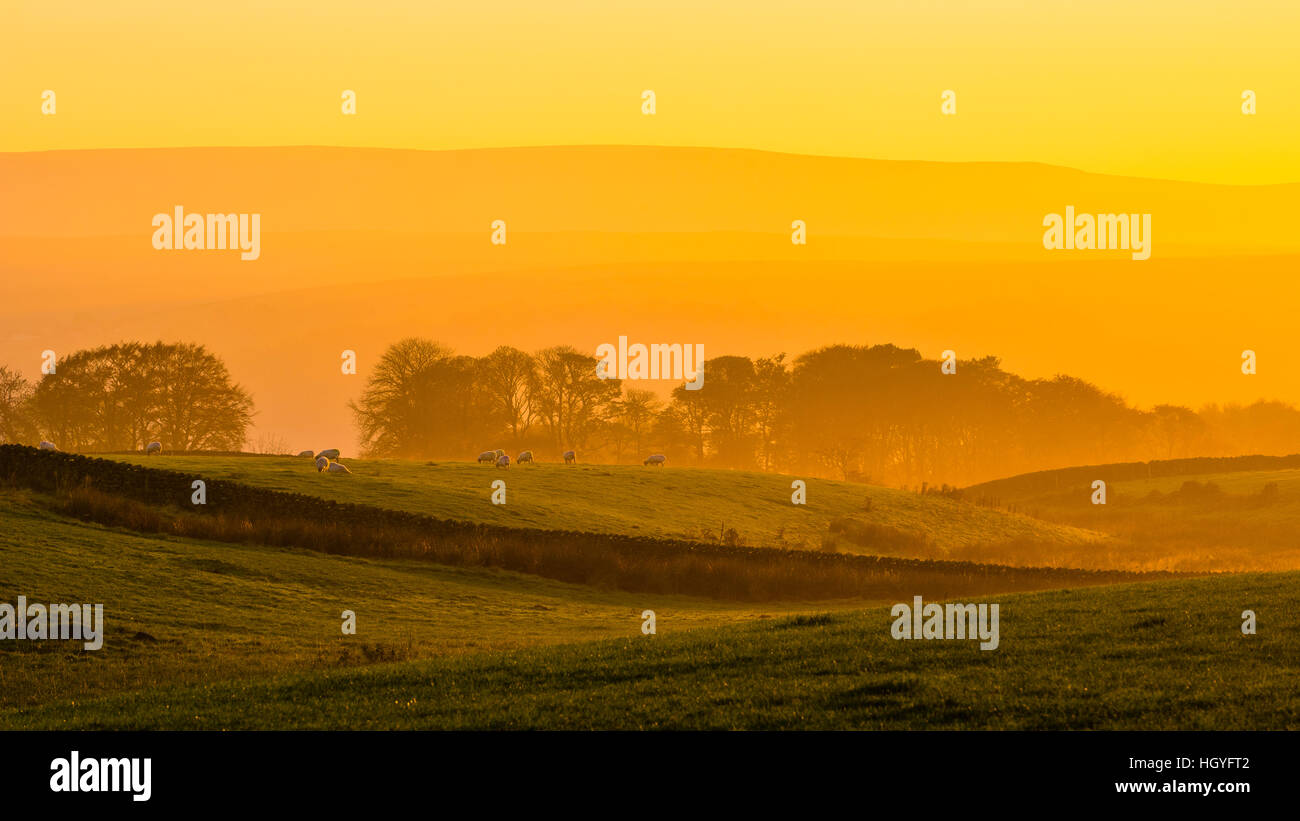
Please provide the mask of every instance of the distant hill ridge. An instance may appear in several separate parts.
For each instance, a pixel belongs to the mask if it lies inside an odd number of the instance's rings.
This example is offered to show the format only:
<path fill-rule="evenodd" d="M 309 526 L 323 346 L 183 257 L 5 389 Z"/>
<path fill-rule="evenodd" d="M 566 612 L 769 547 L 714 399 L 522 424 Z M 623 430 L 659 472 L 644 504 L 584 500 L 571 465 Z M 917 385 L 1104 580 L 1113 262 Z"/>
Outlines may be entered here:
<path fill-rule="evenodd" d="M 1136 480 L 1171 476 L 1300 468 L 1300 453 L 1286 456 L 1251 455 L 1234 457 L 1200 457 L 1071 467 L 1033 472 L 977 484 L 965 488 L 967 498 L 1068 488 L 1077 484 L 1089 484 L 1095 480 L 1113 481 Z"/>

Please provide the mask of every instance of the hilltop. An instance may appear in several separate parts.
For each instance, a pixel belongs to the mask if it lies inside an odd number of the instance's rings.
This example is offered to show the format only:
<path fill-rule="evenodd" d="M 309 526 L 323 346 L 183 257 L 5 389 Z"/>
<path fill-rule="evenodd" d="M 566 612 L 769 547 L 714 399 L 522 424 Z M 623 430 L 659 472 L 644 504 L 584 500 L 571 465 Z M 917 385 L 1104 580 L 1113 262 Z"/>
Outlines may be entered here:
<path fill-rule="evenodd" d="M 103 602 L 107 634 L 102 650 L 88 655 L 64 642 L 0 642 L 0 728 L 10 724 L 21 710 L 37 702 L 76 715 L 70 702 L 115 692 L 137 693 L 159 683 L 202 683 L 259 675 L 272 675 L 639 634 L 642 610 L 655 608 L 664 627 L 678 630 L 809 611 L 860 606 L 862 601 L 749 603 L 599 589 L 500 570 L 454 567 L 413 560 L 388 560 L 144 534 L 79 521 L 54 514 L 39 496 L 0 488 L 0 567 L 4 568 L 1 602 L 22 594 L 31 602 Z M 349 609 L 357 613 L 357 636 L 342 636 L 341 612 Z"/>
<path fill-rule="evenodd" d="M 1106 541 L 1102 534 L 934 496 L 842 481 L 807 478 L 807 504 L 791 504 L 792 475 L 694 468 L 649 469 L 641 466 L 543 463 L 502 470 L 472 462 L 344 459 L 354 474 L 342 477 L 319 474 L 310 460 L 296 457 L 179 455 L 155 456 L 108 454 L 116 461 L 236 481 L 250 485 L 462 521 L 499 525 L 717 542 L 726 530 L 735 530 L 742 545 L 820 549 L 825 541 L 845 552 L 890 554 L 888 543 L 870 550 L 829 532 L 831 521 L 844 518 L 867 521 L 926 540 L 940 553 L 979 543 L 1030 542 L 1045 545 L 1082 545 Z M 490 484 L 499 478 L 507 482 L 507 504 L 492 505 Z"/>
<path fill-rule="evenodd" d="M 530 474 L 469 465 L 356 461 L 352 477 L 317 476 L 304 459 L 242 456 L 152 457 L 148 468 L 7 446 L 8 479 L 37 485 L 54 476 L 72 480 L 53 491 L 0 488 L 0 522 L 8 537 L 0 549 L 7 590 L 23 592 L 31 601 L 102 601 L 108 630 L 103 649 L 90 654 L 58 642 L 6 642 L 0 645 L 0 725 L 9 728 L 849 728 L 1275 728 L 1296 726 L 1300 712 L 1294 693 L 1297 573 L 1147 581 L 1133 576 L 805 554 L 833 560 L 818 573 L 859 573 L 854 563 L 878 561 L 876 595 L 823 600 L 729 601 L 548 579 L 546 553 L 584 535 L 523 529 L 492 537 L 485 524 L 458 524 L 448 543 L 473 552 L 489 537 L 543 540 L 534 573 L 382 555 L 342 555 L 294 546 L 294 533 L 312 534 L 282 510 L 332 511 L 329 533 L 383 501 L 411 511 L 461 508 L 474 502 L 451 491 L 502 476 L 537 499 L 530 514 L 576 525 L 600 509 L 566 504 L 615 483 L 624 497 L 663 502 L 708 490 L 753 496 L 776 491 L 787 478 L 712 471 L 541 465 Z M 889 603 L 915 594 L 934 600 L 997 602 L 1002 609 L 1000 649 L 985 653 L 973 642 L 897 642 L 889 637 Z M 844 483 L 817 482 L 809 490 L 846 503 L 865 493 L 897 522 L 954 521 L 953 512 L 971 510 L 966 529 L 1026 519 L 952 500 Z M 134 500 L 140 487 L 167 499 L 192 476 L 162 468 L 231 474 L 249 485 L 211 478 L 212 499 L 231 511 L 195 513 Z M 803 574 L 798 551 L 714 547 L 697 557 L 734 570 L 749 564 Z M 201 520 L 231 538 L 218 541 L 168 533 L 168 528 Z M 635 552 L 657 548 L 654 539 L 610 534 L 605 551 L 628 539 Z M 248 532 L 289 536 L 280 548 L 242 540 Z M 1241 635 L 1241 612 L 1259 612 L 1259 636 Z M 339 617 L 345 608 L 357 613 L 358 635 L 342 636 Z M 657 612 L 656 635 L 639 630 L 644 609 Z M 625 528 L 637 517 L 602 519 L 606 527 Z M 272 484 L 320 496 L 255 489 Z M 321 508 L 326 496 L 357 501 Z M 371 528 L 381 543 L 397 530 Z M 126 497 L 93 488 L 119 485 Z M 692 550 L 666 541 L 661 549 Z"/>
<path fill-rule="evenodd" d="M 1246 456 L 1233 458 L 1205 458 L 1073 467 L 1061 470 L 1043 471 L 980 484 L 964 489 L 962 498 L 1002 509 L 1012 509 L 1041 520 L 1107 534 L 1111 548 L 1104 556 L 1089 556 L 1086 551 L 1065 551 L 1071 567 L 1122 567 L 1134 570 L 1219 570 L 1234 571 L 1289 570 L 1300 568 L 1300 548 L 1294 536 L 1300 531 L 1300 456 Z M 1106 505 L 1092 504 L 1094 480 L 1106 482 Z M 981 560 L 977 553 L 964 558 Z M 1126 559 L 1115 563 L 1116 554 Z"/>

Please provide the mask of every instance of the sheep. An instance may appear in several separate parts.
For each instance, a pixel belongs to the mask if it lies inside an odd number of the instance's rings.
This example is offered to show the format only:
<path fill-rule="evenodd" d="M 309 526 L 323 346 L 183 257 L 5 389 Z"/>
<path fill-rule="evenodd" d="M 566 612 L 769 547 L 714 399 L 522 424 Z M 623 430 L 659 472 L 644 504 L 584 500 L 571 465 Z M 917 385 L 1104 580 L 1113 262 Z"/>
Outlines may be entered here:
<path fill-rule="evenodd" d="M 657 466 L 662 467 L 666 461 L 666 457 L 662 454 L 653 454 L 643 461 L 643 466 Z"/>
<path fill-rule="evenodd" d="M 516 461 L 517 464 L 530 463 L 534 463 L 533 451 L 527 450 L 520 453 Z"/>
<path fill-rule="evenodd" d="M 497 459 L 495 464 L 497 468 L 504 468 L 509 469 L 510 465 L 510 457 L 505 454 L 501 454 Z"/>
<path fill-rule="evenodd" d="M 506 455 L 504 450 L 500 449 L 496 449 L 494 452 L 495 456 L 499 458 L 502 456 Z"/>
<path fill-rule="evenodd" d="M 57 450 L 56 446 L 52 442 L 46 441 L 41 441 L 39 444 L 39 449 L 44 450 Z"/>
<path fill-rule="evenodd" d="M 314 458 L 316 454 L 310 450 L 304 450 L 299 453 L 298 457 Z"/>
<path fill-rule="evenodd" d="M 576 462 L 576 456 L 575 451 L 571 450 L 564 452 L 563 457 L 565 464 L 572 464 Z"/>
<path fill-rule="evenodd" d="M 330 462 L 328 468 L 327 472 L 335 473 L 351 474 L 350 470 L 345 466 L 338 462 Z"/>
<path fill-rule="evenodd" d="M 497 453 L 493 451 L 485 451 L 480 453 L 477 459 L 477 463 L 486 463 L 490 464 L 495 463 L 497 457 Z"/>
<path fill-rule="evenodd" d="M 153 441 L 148 443 L 145 451 L 146 455 L 157 453 L 161 454 L 162 447 L 161 443 L 157 441 Z"/>
<path fill-rule="evenodd" d="M 324 456 L 316 456 L 315 462 L 318 472 L 321 472 L 327 470 L 331 464 L 329 459 Z"/>
<path fill-rule="evenodd" d="M 326 458 L 332 460 L 337 460 L 341 454 L 338 448 L 334 448 L 332 449 L 327 449 L 319 452 L 317 456 Z"/>

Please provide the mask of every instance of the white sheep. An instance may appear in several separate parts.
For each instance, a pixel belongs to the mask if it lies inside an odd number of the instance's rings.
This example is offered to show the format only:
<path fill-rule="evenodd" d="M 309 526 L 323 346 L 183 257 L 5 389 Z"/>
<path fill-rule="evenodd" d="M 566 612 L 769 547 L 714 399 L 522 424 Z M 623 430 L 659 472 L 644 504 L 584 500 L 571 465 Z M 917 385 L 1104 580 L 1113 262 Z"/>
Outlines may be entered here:
<path fill-rule="evenodd" d="M 161 453 L 162 447 L 161 443 L 157 441 L 153 441 L 148 443 L 145 451 L 146 455 L 157 453 Z"/>
<path fill-rule="evenodd" d="M 318 472 L 321 472 L 327 470 L 331 464 L 329 459 L 324 456 L 316 456 L 315 462 Z"/>
<path fill-rule="evenodd" d="M 41 441 L 39 444 L 39 449 L 44 450 L 57 450 L 56 446 L 52 442 L 46 441 Z"/>
<path fill-rule="evenodd" d="M 509 469 L 510 465 L 510 458 L 507 454 L 502 454 L 496 458 L 496 468 L 504 468 Z"/>
<path fill-rule="evenodd" d="M 316 454 L 310 450 L 304 450 L 299 453 L 298 457 L 314 458 Z"/>
<path fill-rule="evenodd" d="M 520 453 L 516 461 L 517 464 L 530 463 L 534 463 L 534 457 L 531 450 L 527 450 Z"/>
<path fill-rule="evenodd" d="M 564 464 L 572 464 L 576 462 L 576 454 L 574 450 L 570 450 L 563 453 Z"/>
<path fill-rule="evenodd" d="M 335 473 L 351 474 L 350 470 L 345 466 L 338 462 L 330 462 L 328 468 L 328 472 Z"/>
<path fill-rule="evenodd" d="M 495 456 L 499 458 L 504 455 L 506 455 L 504 450 L 500 449 L 496 449 L 494 452 Z"/>
<path fill-rule="evenodd" d="M 666 457 L 662 454 L 653 454 L 643 461 L 643 466 L 657 466 L 662 467 L 666 461 Z"/>
<path fill-rule="evenodd" d="M 328 449 L 321 451 L 316 455 L 319 457 L 324 457 L 330 460 L 337 460 L 340 455 L 339 449 L 335 448 L 331 449 Z"/>
<path fill-rule="evenodd" d="M 477 463 L 486 463 L 491 464 L 495 462 L 497 458 L 497 453 L 493 451 L 485 451 L 480 453 L 477 459 Z"/>

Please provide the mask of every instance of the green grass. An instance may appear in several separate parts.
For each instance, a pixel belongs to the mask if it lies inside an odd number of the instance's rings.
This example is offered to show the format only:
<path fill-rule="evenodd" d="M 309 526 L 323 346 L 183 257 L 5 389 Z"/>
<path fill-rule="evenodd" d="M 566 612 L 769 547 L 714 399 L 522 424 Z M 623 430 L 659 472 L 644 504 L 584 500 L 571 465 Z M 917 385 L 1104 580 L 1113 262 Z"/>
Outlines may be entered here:
<path fill-rule="evenodd" d="M 1140 479 L 1108 481 L 1108 501 L 1136 502 L 1143 500 L 1153 492 L 1168 494 L 1177 492 L 1186 482 L 1213 483 L 1226 493 L 1238 495 L 1259 494 L 1269 483 L 1276 484 L 1280 495 L 1287 497 L 1300 496 L 1300 468 L 1262 471 L 1240 471 L 1217 473 L 1203 473 Z M 1091 489 L 1089 481 L 1074 481 L 1068 487 L 1052 488 L 1045 481 L 1042 489 L 1001 492 L 1002 501 L 1035 509 L 1040 514 L 1052 515 L 1070 512 L 1080 507 L 1078 496 L 1082 493 L 1084 503 L 1090 504 Z M 1097 478 L 1104 478 L 1104 471 L 1099 469 Z"/>
<path fill-rule="evenodd" d="M 696 630 L 661 624 L 660 633 L 571 645 L 154 689 L 85 702 L 0 713 L 15 728 L 483 728 L 1014 729 L 1300 729 L 1300 573 L 1205 578 L 995 597 L 1001 605 L 1001 648 L 983 652 L 973 641 L 894 641 L 888 608 Z M 1259 614 L 1258 636 L 1242 635 L 1240 613 L 1251 608 Z"/>
<path fill-rule="evenodd" d="M 498 728 L 1005 729 L 1300 729 L 1300 573 L 1229 575 L 976 598 L 1001 603 L 1001 647 L 985 653 L 975 641 L 894 641 L 887 601 L 791 602 L 759 605 L 602 590 L 509 572 L 137 534 L 60 517 L 43 496 L 13 489 L 0 491 L 0 601 L 103 602 L 108 631 L 103 650 L 88 653 L 72 642 L 0 642 L 0 729 Z M 953 555 L 1013 539 L 1058 538 L 1053 550 L 1113 551 L 1126 535 L 1097 544 L 1088 533 L 944 499 L 845 483 L 810 481 L 808 509 L 789 506 L 787 477 L 717 471 L 545 465 L 508 473 L 466 464 L 351 461 L 354 477 L 320 476 L 303 459 L 195 456 L 148 459 L 148 464 L 267 487 L 445 517 L 544 528 L 681 536 L 681 522 L 712 514 L 748 535 L 738 522 L 751 521 L 754 533 L 802 518 L 810 538 L 843 514 L 947 539 Z M 1148 498 L 1120 487 L 1119 504 L 1087 513 L 1151 522 L 1149 507 L 1169 513 L 1165 526 L 1212 513 L 1245 528 L 1258 509 L 1248 483 L 1213 511 Z M 506 477 L 512 497 L 505 510 L 489 505 L 489 482 Z M 342 609 L 357 611 L 359 635 L 345 637 L 338 628 Z M 1241 635 L 1241 611 L 1257 611 L 1259 635 Z M 640 612 L 656 610 L 659 634 L 642 636 Z M 1290 485 L 1265 510 L 1290 503 Z"/>
<path fill-rule="evenodd" d="M 39 704 L 60 706 L 113 692 L 130 692 L 134 698 L 160 684 L 193 683 L 249 676 L 327 670 L 387 660 L 412 659 L 639 634 L 641 610 L 655 609 L 660 625 L 677 631 L 817 609 L 852 607 L 856 602 L 749 605 L 673 596 L 608 592 L 510 572 L 447 567 L 420 561 L 374 560 L 302 551 L 137 535 L 57 517 L 24 492 L 0 490 L 0 600 L 12 604 L 21 593 L 31 602 L 104 603 L 107 632 L 103 649 L 87 653 L 79 643 L 63 641 L 0 641 L 0 729 L 13 722 L 12 710 Z M 358 635 L 341 634 L 341 612 L 347 608 L 357 613 Z"/>
<path fill-rule="evenodd" d="M 1107 504 L 1092 505 L 1091 479 L 1077 475 L 1080 469 L 1071 469 L 1067 479 L 1047 473 L 1029 487 L 1012 488 L 1010 480 L 996 490 L 1001 503 L 1044 520 L 1108 534 L 1114 538 L 1105 549 L 1089 550 L 1066 546 L 1060 550 L 1069 566 L 1136 570 L 1215 571 L 1300 570 L 1300 470 L 1235 471 L 1107 481 Z M 1216 485 L 1219 492 L 1183 490 L 1185 482 Z M 987 556 L 962 555 L 974 561 L 991 561 Z M 1277 489 L 1270 497 L 1262 493 L 1269 484 Z M 1106 470 L 1098 467 L 1095 478 L 1105 479 Z"/>
<path fill-rule="evenodd" d="M 1294 469 L 1195 474 L 1114 483 L 1125 495 L 1145 496 L 1153 490 L 1165 493 L 1176 491 L 1187 481 L 1212 482 L 1218 485 L 1226 492 L 1240 494 L 1258 493 L 1268 483 L 1276 483 L 1282 493 L 1287 495 L 1300 494 L 1300 470 Z"/>
<path fill-rule="evenodd" d="M 833 518 L 850 515 L 925 537 L 940 553 L 960 546 L 988 542 L 1029 541 L 1045 544 L 1078 545 L 1097 543 L 1104 535 L 938 497 L 833 480 L 807 479 L 807 505 L 791 504 L 791 476 L 738 471 L 627 466 L 546 464 L 515 466 L 508 471 L 474 463 L 344 459 L 353 476 L 318 474 L 310 460 L 296 457 L 183 455 L 145 458 L 139 455 L 112 455 L 107 458 L 347 502 L 366 504 L 443 518 L 522 527 L 706 540 L 717 538 L 724 528 L 737 530 L 745 545 L 819 548 Z M 491 505 L 491 483 L 498 478 L 507 483 L 507 504 Z M 837 546 L 846 552 L 871 552 L 840 539 Z"/>

